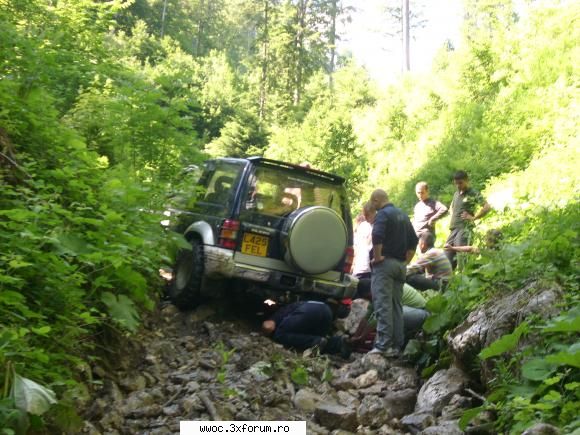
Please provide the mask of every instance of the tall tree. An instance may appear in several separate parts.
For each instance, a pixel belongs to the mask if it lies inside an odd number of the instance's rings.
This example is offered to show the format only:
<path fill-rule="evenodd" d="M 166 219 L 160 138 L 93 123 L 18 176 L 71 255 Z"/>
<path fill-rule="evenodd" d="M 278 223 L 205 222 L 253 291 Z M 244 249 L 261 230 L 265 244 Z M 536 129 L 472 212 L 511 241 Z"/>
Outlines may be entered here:
<path fill-rule="evenodd" d="M 409 0 L 402 0 L 402 41 L 403 63 L 403 71 L 410 71 L 410 21 Z"/>
<path fill-rule="evenodd" d="M 410 0 L 386 0 L 384 9 L 386 13 L 388 31 L 385 33 L 391 37 L 396 37 L 400 38 L 402 50 L 402 60 L 401 65 L 402 71 L 410 71 L 411 63 L 411 50 L 410 48 L 412 35 L 412 31 L 418 29 L 423 28 L 427 22 L 422 16 L 422 10 L 424 6 L 421 1 L 416 1 L 411 4 Z"/>

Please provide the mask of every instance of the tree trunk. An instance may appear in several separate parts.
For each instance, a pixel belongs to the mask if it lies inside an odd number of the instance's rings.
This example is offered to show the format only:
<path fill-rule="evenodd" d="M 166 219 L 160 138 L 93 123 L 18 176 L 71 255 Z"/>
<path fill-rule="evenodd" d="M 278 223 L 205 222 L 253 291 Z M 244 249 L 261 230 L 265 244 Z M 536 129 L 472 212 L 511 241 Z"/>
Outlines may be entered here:
<path fill-rule="evenodd" d="M 329 39 L 330 49 L 329 72 L 328 70 L 329 78 L 329 87 L 332 93 L 333 89 L 333 76 L 335 69 L 336 47 L 336 21 L 338 13 L 338 0 L 332 0 L 330 12 L 331 21 L 331 25 Z"/>
<path fill-rule="evenodd" d="M 259 119 L 262 121 L 265 117 L 267 98 L 267 92 L 268 68 L 269 46 L 269 0 L 264 0 L 264 24 L 262 48 L 262 59 L 260 83 L 259 110 Z"/>
<path fill-rule="evenodd" d="M 164 30 L 166 17 L 167 6 L 168 0 L 164 0 L 162 12 L 161 23 L 160 38 L 163 38 L 164 34 Z"/>
<path fill-rule="evenodd" d="M 206 19 L 205 2 L 204 0 L 200 0 L 199 5 L 200 17 L 199 15 L 197 26 L 197 34 L 194 45 L 194 56 L 200 56 L 202 51 L 202 46 L 201 39 L 203 34 L 204 28 L 204 23 Z"/>
<path fill-rule="evenodd" d="M 304 41 L 306 30 L 306 17 L 309 4 L 309 0 L 300 0 L 297 6 L 298 8 L 297 12 L 298 24 L 298 28 L 296 38 L 296 67 L 293 102 L 295 106 L 299 104 L 301 100 L 301 94 L 303 82 L 304 56 Z"/>
<path fill-rule="evenodd" d="M 406 72 L 410 71 L 410 21 L 409 0 L 402 0 L 402 40 L 403 62 L 403 71 Z"/>

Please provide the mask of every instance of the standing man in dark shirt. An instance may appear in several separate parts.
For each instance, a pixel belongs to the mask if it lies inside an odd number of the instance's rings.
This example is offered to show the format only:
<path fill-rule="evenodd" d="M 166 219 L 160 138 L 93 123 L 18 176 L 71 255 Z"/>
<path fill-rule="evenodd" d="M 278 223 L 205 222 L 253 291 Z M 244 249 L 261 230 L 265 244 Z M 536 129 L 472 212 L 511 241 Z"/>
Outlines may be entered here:
<path fill-rule="evenodd" d="M 386 356 L 399 356 L 404 344 L 403 315 L 402 303 L 403 287 L 406 277 L 406 265 L 414 255 L 418 240 L 409 218 L 406 214 L 389 202 L 387 193 L 383 190 L 377 188 L 371 195 L 370 202 L 377 211 L 372 233 L 373 251 L 374 255 L 371 288 L 377 324 L 377 332 L 374 347 L 371 353 L 380 353 Z"/>
<path fill-rule="evenodd" d="M 430 232 L 435 238 L 435 223 L 447 213 L 447 207 L 440 202 L 429 197 L 429 188 L 427 183 L 423 181 L 416 184 L 415 191 L 419 201 L 414 207 L 413 222 L 413 226 L 418 237 L 420 237 L 423 233 Z"/>
<path fill-rule="evenodd" d="M 469 187 L 469 179 L 466 172 L 459 170 L 454 175 L 454 184 L 457 190 L 454 195 L 450 209 L 451 210 L 450 233 L 445 246 L 466 246 L 471 245 L 471 241 L 474 225 L 474 221 L 481 218 L 487 214 L 491 208 L 480 192 Z M 456 252 L 449 249 L 446 253 L 454 269 L 457 267 Z M 477 208 L 482 207 L 476 212 Z"/>

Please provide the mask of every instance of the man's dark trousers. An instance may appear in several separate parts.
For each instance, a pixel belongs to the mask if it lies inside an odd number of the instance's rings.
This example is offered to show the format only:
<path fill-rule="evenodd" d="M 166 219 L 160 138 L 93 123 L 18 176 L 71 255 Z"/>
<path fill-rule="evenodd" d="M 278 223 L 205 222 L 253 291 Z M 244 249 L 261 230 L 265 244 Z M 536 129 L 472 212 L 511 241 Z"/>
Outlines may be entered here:
<path fill-rule="evenodd" d="M 429 278 L 422 274 L 417 273 L 412 275 L 407 276 L 406 281 L 409 285 L 418 290 L 423 291 L 431 289 L 434 290 L 440 290 L 444 284 L 440 280 Z"/>
<path fill-rule="evenodd" d="M 471 230 L 468 228 L 456 228 L 451 230 L 446 243 L 452 246 L 469 246 L 471 242 L 472 236 Z M 457 260 L 455 251 L 446 251 L 445 253 L 451 263 L 453 270 L 455 270 L 457 266 Z"/>
<path fill-rule="evenodd" d="M 274 334 L 274 339 L 278 342 L 286 346 L 298 349 L 306 349 L 320 344 L 321 340 L 329 333 L 332 325 L 332 311 L 325 303 L 314 301 L 308 301 L 303 303 L 281 320 L 276 327 Z"/>

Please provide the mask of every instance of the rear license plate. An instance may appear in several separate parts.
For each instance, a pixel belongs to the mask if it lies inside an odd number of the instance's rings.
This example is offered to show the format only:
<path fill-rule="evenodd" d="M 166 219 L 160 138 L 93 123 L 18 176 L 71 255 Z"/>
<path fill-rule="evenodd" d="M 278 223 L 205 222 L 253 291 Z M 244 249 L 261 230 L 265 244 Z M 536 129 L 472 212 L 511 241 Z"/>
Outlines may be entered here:
<path fill-rule="evenodd" d="M 250 233 L 245 233 L 243 237 L 242 245 L 241 250 L 242 253 L 257 256 L 266 257 L 269 243 L 269 237 Z"/>

